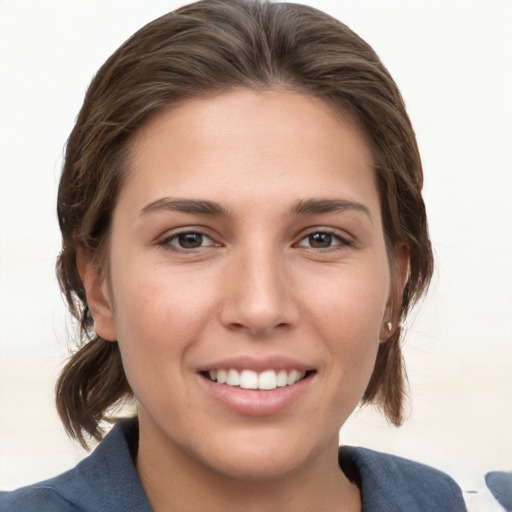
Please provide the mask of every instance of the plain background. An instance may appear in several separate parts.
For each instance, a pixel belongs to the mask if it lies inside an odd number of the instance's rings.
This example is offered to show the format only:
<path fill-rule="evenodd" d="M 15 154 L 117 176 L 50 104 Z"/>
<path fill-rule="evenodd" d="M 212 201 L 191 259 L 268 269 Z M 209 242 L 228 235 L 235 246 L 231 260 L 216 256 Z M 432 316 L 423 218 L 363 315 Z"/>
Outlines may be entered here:
<path fill-rule="evenodd" d="M 480 487 L 485 470 L 512 468 L 512 210 L 512 2 L 508 0 L 399 0 L 305 1 L 338 17 L 369 42 L 377 51 L 399 85 L 417 133 L 425 171 L 425 196 L 438 266 L 428 298 L 409 322 L 405 350 L 411 384 L 410 419 L 398 430 L 388 425 L 371 407 L 357 413 L 342 430 L 342 442 L 376 448 L 425 462 L 451 473 L 465 489 Z M 53 270 L 60 243 L 55 211 L 56 194 L 64 144 L 94 72 L 126 38 L 148 21 L 186 2 L 166 1 L 80 1 L 0 0 L 0 371 L 0 488 L 9 489 L 51 476 L 70 467 L 86 453 L 66 438 L 53 406 L 53 385 L 73 339 L 74 327 L 67 318 Z"/>

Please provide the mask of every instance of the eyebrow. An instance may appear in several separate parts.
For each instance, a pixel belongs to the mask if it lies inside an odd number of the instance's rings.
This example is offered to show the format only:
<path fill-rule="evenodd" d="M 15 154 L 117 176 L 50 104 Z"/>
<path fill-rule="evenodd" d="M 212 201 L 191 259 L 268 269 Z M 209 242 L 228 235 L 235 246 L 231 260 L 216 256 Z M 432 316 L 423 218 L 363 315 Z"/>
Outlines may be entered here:
<path fill-rule="evenodd" d="M 141 210 L 140 215 L 143 216 L 153 212 L 162 211 L 178 211 L 186 213 L 215 216 L 229 216 L 228 210 L 220 204 L 216 202 L 205 200 L 181 199 L 175 199 L 168 197 L 164 197 L 148 204 Z"/>
<path fill-rule="evenodd" d="M 342 199 L 313 199 L 305 199 L 297 200 L 292 206 L 289 213 L 291 215 L 304 215 L 350 211 L 356 211 L 365 213 L 371 221 L 372 217 L 370 209 L 361 203 Z"/>
<path fill-rule="evenodd" d="M 221 204 L 214 201 L 164 197 L 150 203 L 141 209 L 140 215 L 144 216 L 150 213 L 161 211 L 177 211 L 194 214 L 213 216 L 217 216 L 230 217 L 228 209 Z M 356 211 L 365 213 L 372 221 L 372 217 L 369 209 L 361 203 L 342 199 L 320 199 L 313 198 L 297 200 L 291 207 L 288 213 L 289 216 L 342 212 L 347 211 Z"/>

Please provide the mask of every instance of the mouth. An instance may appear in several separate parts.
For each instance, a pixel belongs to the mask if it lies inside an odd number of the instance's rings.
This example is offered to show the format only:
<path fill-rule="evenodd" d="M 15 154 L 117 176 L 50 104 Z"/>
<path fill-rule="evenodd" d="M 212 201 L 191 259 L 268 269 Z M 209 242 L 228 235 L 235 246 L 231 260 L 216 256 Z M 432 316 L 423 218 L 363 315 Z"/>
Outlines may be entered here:
<path fill-rule="evenodd" d="M 236 388 L 250 390 L 262 390 L 269 391 L 294 385 L 304 380 L 309 378 L 316 372 L 315 370 L 283 369 L 270 369 L 260 372 L 249 369 L 241 369 L 227 368 L 199 372 L 202 376 L 212 382 Z"/>
<path fill-rule="evenodd" d="M 314 382 L 317 369 L 309 368 L 300 362 L 295 362 L 277 357 L 269 358 L 265 361 L 240 356 L 229 361 L 219 362 L 201 368 L 197 374 L 199 378 L 206 395 L 214 399 L 214 403 L 220 404 L 238 415 L 253 417 L 267 417 L 273 415 L 279 415 L 310 395 L 310 390 L 315 389 Z"/>

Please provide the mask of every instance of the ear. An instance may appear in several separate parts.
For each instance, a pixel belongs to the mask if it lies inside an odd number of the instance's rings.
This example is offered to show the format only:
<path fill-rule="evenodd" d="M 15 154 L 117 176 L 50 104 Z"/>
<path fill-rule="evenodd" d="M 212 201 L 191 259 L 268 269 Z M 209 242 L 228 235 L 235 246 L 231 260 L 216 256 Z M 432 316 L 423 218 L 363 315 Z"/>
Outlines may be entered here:
<path fill-rule="evenodd" d="M 399 326 L 400 316 L 403 294 L 409 275 L 410 254 L 409 247 L 405 242 L 398 244 L 395 253 L 395 257 L 392 265 L 391 274 L 391 285 L 390 296 L 387 304 L 380 335 L 380 339 L 384 341 L 391 337 L 396 331 Z"/>
<path fill-rule="evenodd" d="M 93 265 L 90 253 L 83 248 L 79 248 L 77 252 L 76 260 L 79 273 L 86 292 L 87 302 L 90 311 L 94 321 L 94 330 L 97 335 L 106 340 L 111 341 L 116 341 L 117 337 L 114 319 L 114 311 L 109 287 L 106 279 L 100 275 L 98 269 Z"/>

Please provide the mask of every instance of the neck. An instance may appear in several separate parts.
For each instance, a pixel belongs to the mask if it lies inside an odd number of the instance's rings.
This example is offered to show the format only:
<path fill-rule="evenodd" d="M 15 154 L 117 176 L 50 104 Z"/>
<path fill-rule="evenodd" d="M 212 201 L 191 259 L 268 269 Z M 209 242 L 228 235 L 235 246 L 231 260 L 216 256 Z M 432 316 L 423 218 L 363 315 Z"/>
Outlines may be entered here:
<path fill-rule="evenodd" d="M 238 478 L 215 471 L 175 446 L 163 446 L 155 435 L 144 436 L 142 428 L 136 464 L 138 474 L 152 508 L 153 512 L 190 512 L 205 509 L 205 503 L 208 509 L 214 511 L 233 512 L 243 510 L 249 512 L 264 510 L 270 512 L 309 512 L 313 510 L 350 512 L 361 511 L 360 490 L 350 482 L 338 466 L 337 451 L 338 439 L 333 439 L 321 454 L 301 467 L 286 474 L 269 478 Z"/>

